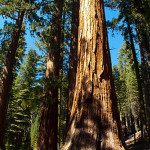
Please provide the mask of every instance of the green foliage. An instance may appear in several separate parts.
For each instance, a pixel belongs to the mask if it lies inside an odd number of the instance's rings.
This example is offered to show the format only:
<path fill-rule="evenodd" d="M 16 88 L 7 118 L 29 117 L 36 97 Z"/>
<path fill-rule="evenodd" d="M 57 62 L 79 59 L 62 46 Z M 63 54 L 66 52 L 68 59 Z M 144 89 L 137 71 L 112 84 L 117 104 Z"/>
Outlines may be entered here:
<path fill-rule="evenodd" d="M 106 0 L 105 3 L 106 6 L 114 10 L 119 10 L 119 14 L 117 18 L 113 18 L 112 21 L 107 23 L 109 27 L 111 27 L 113 29 L 122 31 L 122 32 L 125 37 L 126 40 L 127 38 L 126 39 L 127 34 L 127 30 L 126 27 L 124 23 L 128 21 L 131 24 L 129 25 L 133 25 L 133 26 L 138 23 L 141 27 L 141 29 L 146 31 L 149 35 L 150 21 L 149 16 L 150 4 L 149 0 L 143 0 L 145 1 L 138 0 L 140 1 L 134 0 Z M 122 23 L 120 22 L 122 21 Z M 120 24 L 121 23 L 121 26 Z"/>
<path fill-rule="evenodd" d="M 31 3 L 28 3 L 27 0 L 19 1 L 21 0 L 15 0 L 11 1 L 7 0 L 0 0 L 0 15 L 2 15 L 6 17 L 6 18 L 8 17 L 14 20 L 18 19 L 17 18 L 18 12 L 21 11 L 25 11 L 34 10 L 35 8 L 35 3 L 34 4 L 31 0 Z M 35 0 L 33 1 L 35 2 Z"/>
<path fill-rule="evenodd" d="M 36 113 L 39 109 L 41 102 L 38 100 L 40 100 L 42 96 L 41 96 L 43 89 L 37 82 L 37 69 L 39 58 L 39 57 L 35 51 L 36 50 L 30 50 L 28 54 L 27 53 L 26 58 L 18 71 L 18 74 L 14 81 L 13 80 L 12 89 L 10 94 L 10 98 L 8 106 L 7 125 L 7 131 L 5 135 L 6 142 L 8 146 L 12 145 L 10 149 L 31 149 L 30 145 L 30 134 L 32 118 L 32 114 Z M 35 106 L 39 105 L 39 107 Z"/>
<path fill-rule="evenodd" d="M 66 119 L 67 115 L 66 116 L 67 112 L 67 108 L 68 92 L 68 75 L 67 77 L 65 73 L 63 73 L 61 79 L 62 77 L 61 83 L 61 87 L 59 89 L 59 98 L 58 113 L 59 115 L 58 120 L 58 124 L 59 122 L 58 127 L 58 139 L 60 147 L 63 145 L 65 139 L 66 129 L 66 123 L 67 117 Z"/>
<path fill-rule="evenodd" d="M 1 41 L 0 46 L 0 58 L 1 56 L 0 63 L 0 78 L 3 72 L 3 68 L 5 64 L 6 58 L 9 48 L 10 44 L 12 39 L 11 40 L 11 35 L 13 31 L 14 27 L 14 24 L 12 23 L 5 22 L 2 33 Z M 19 40 L 19 45 L 16 52 L 15 62 L 13 70 L 13 76 L 15 77 L 17 71 L 20 67 L 21 62 L 22 63 L 26 47 L 25 34 L 25 27 L 23 24 L 22 29 L 22 30 Z"/>
<path fill-rule="evenodd" d="M 129 113 L 132 106 L 132 109 L 134 117 L 138 117 L 139 111 L 139 106 L 138 101 L 139 97 L 138 92 L 137 81 L 135 71 L 133 65 L 132 55 L 128 41 L 126 41 L 124 45 L 120 48 L 119 59 L 118 58 L 119 63 L 117 68 L 117 66 L 113 66 L 113 75 L 115 83 L 116 92 L 118 100 L 118 104 L 120 111 L 122 115 L 125 114 Z"/>
<path fill-rule="evenodd" d="M 32 119 L 31 130 L 30 134 L 31 138 L 31 146 L 32 148 L 36 147 L 36 145 L 38 137 L 38 133 L 39 129 L 40 119 L 39 114 L 35 115 L 37 116 L 33 115 L 33 117 L 36 116 L 34 117 L 36 118 Z"/>
<path fill-rule="evenodd" d="M 3 28 L 3 30 L 1 32 L 1 36 L 0 43 L 1 41 L 0 46 L 0 59 L 1 57 L 0 62 L 0 78 L 1 76 L 3 71 L 3 67 L 5 64 L 6 57 L 9 47 L 11 40 L 11 34 L 13 26 L 13 24 L 9 23 L 9 25 L 6 21 Z"/>

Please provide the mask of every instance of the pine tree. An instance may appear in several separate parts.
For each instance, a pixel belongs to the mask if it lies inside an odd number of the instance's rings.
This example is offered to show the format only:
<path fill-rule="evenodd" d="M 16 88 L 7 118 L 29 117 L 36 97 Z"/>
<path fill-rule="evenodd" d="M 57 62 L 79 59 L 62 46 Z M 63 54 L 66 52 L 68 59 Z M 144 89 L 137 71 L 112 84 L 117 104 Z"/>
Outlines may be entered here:
<path fill-rule="evenodd" d="M 142 74 L 143 82 L 144 90 L 145 98 L 146 106 L 147 118 L 148 130 L 148 134 L 150 138 L 150 116 L 149 118 L 150 110 L 150 97 L 149 88 L 150 88 L 148 80 L 149 78 L 149 70 L 150 68 L 148 64 L 149 64 L 149 60 L 148 56 L 146 61 L 146 57 L 145 55 L 147 50 L 149 50 L 148 40 L 147 42 L 146 40 L 148 39 L 143 40 L 142 38 L 144 37 L 141 37 L 138 29 L 136 29 L 138 37 L 140 51 L 141 61 Z M 143 30 L 142 31 L 143 33 Z"/>
<path fill-rule="evenodd" d="M 134 134 L 135 132 L 135 128 L 137 127 L 137 123 L 136 122 L 138 121 L 140 113 L 139 112 L 140 109 L 138 99 L 139 99 L 138 92 L 138 88 L 137 81 L 135 73 L 133 60 L 132 55 L 128 41 L 126 41 L 124 45 L 120 48 L 120 52 L 118 58 L 119 63 L 118 66 L 114 66 L 113 72 L 115 81 L 115 87 L 117 95 L 119 108 L 120 108 L 120 117 L 122 118 L 125 136 L 129 135 L 130 134 Z M 131 125 L 127 128 L 126 124 L 126 120 L 129 119 L 131 123 Z"/>
<path fill-rule="evenodd" d="M 129 23 L 127 19 L 126 21 L 127 21 L 128 32 L 129 34 L 130 44 L 132 52 L 134 64 L 136 75 L 136 76 L 138 83 L 139 98 L 140 108 L 140 117 L 141 125 L 142 137 L 145 132 L 147 131 L 145 131 L 146 129 L 146 116 L 145 112 L 146 113 L 145 111 L 144 100 L 143 96 L 142 83 L 140 75 L 138 63 L 136 55 L 135 48 L 134 44 L 133 39 L 132 31 Z M 144 130 L 144 133 L 143 132 Z"/>
<path fill-rule="evenodd" d="M 119 9 L 120 14 L 119 15 L 117 19 L 113 19 L 113 23 L 112 24 L 114 29 L 121 20 L 127 25 L 127 28 L 124 24 L 120 27 L 116 27 L 119 28 L 122 31 L 124 36 L 125 40 L 129 39 L 133 57 L 134 65 L 136 73 L 136 77 L 138 82 L 139 98 L 139 102 L 141 107 L 141 113 L 140 113 L 142 125 L 141 124 L 142 136 L 143 134 L 143 129 L 146 134 L 146 116 L 144 97 L 142 86 L 142 82 L 141 77 L 139 71 L 139 67 L 135 49 L 134 42 L 133 28 L 135 24 L 143 28 L 138 28 L 141 29 L 141 33 L 144 33 L 143 39 L 145 39 L 145 41 L 143 45 L 147 50 L 147 56 L 150 54 L 149 53 L 149 45 L 147 41 L 148 41 L 146 37 L 148 33 L 147 32 L 147 28 L 148 24 L 147 24 L 142 13 L 140 15 L 140 10 L 145 10 L 144 9 L 146 3 L 147 5 L 147 1 L 141 1 L 137 2 L 133 0 L 131 1 L 113 1 L 110 0 L 109 2 L 111 1 L 111 4 L 115 4 L 113 6 L 113 8 Z M 145 93 L 145 95 L 149 95 L 146 93 Z M 148 61 L 148 57 L 147 58 L 147 62 Z M 143 91 L 145 92 L 148 90 Z M 143 18 L 141 17 L 142 15 L 143 17 Z M 145 98 L 148 97 L 148 96 L 145 97 Z M 137 5 L 140 4 L 142 5 Z M 137 10 L 138 8 L 139 10 Z M 145 25 L 146 22 L 146 26 Z M 148 5 L 147 6 L 148 8 Z M 148 104 L 149 106 L 149 103 Z"/>
<path fill-rule="evenodd" d="M 3 71 L 3 74 L 1 78 L 0 89 L 0 114 L 1 118 L 0 123 L 0 135 L 1 133 L 0 142 L 0 146 L 2 150 L 4 149 L 3 145 L 4 129 L 4 124 L 6 109 L 8 94 L 9 88 L 11 83 L 12 73 L 13 65 L 15 60 L 15 56 L 18 45 L 18 43 L 21 31 L 22 24 L 24 13 L 25 12 L 19 12 L 18 15 L 18 20 L 16 22 L 17 29 L 14 30 L 18 30 L 13 32 L 12 37 L 13 35 L 12 39 L 7 56 L 5 64 Z"/>
<path fill-rule="evenodd" d="M 0 89 L 0 135 L 1 133 L 0 140 L 0 146 L 2 150 L 4 149 L 3 139 L 4 135 L 4 123 L 6 116 L 6 108 L 8 97 L 8 93 L 9 93 L 13 77 L 13 68 L 14 68 L 16 52 L 19 44 L 19 40 L 22 30 L 23 19 L 26 11 L 31 10 L 33 10 L 33 2 L 35 1 L 29 1 L 31 2 L 30 4 L 28 0 L 17 1 L 19 0 L 9 1 L 1 0 L 0 3 L 1 4 L 0 15 L 2 15 L 6 17 L 6 18 L 8 17 L 16 22 L 14 26 L 13 30 L 11 34 L 11 41 L 8 47 L 6 59 L 3 68 L 3 72 L 1 76 Z"/>
<path fill-rule="evenodd" d="M 113 66 L 113 75 L 115 86 L 116 94 L 118 102 L 118 107 L 120 112 L 120 116 L 123 116 L 124 113 L 126 113 L 126 103 L 127 105 L 126 100 L 126 90 L 125 77 L 126 77 L 123 71 L 124 71 L 122 67 L 121 69 L 120 66 L 118 68 L 115 64 L 115 66 Z"/>
<path fill-rule="evenodd" d="M 24 149 L 31 149 L 30 146 L 30 127 L 31 121 L 30 123 L 31 117 L 31 104 L 33 100 L 37 98 L 37 96 L 34 97 L 36 82 L 35 83 L 37 72 L 37 64 L 38 58 L 36 53 L 35 50 L 30 50 L 26 57 L 26 59 L 23 64 L 19 70 L 19 72 L 15 80 L 14 80 L 10 96 L 10 100 L 8 106 L 8 113 L 6 122 L 7 124 L 7 131 L 5 135 L 6 143 L 6 147 L 7 145 L 9 149 L 16 149 L 16 150 L 21 148 Z"/>

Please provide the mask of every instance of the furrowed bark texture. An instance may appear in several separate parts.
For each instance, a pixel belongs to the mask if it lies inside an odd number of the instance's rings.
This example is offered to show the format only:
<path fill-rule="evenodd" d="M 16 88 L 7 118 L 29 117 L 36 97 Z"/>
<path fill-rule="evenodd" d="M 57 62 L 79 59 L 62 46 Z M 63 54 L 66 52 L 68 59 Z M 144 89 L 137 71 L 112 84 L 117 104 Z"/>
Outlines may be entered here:
<path fill-rule="evenodd" d="M 77 60 L 77 65 L 76 84 L 74 94 L 73 104 L 71 112 L 69 125 L 70 125 L 64 146 L 63 145 L 62 150 L 81 150 L 87 149 L 98 150 L 102 149 L 103 150 L 118 150 L 125 149 L 125 144 L 123 139 L 122 132 L 117 105 L 116 98 L 112 76 L 111 63 L 109 50 L 108 45 L 107 33 L 104 12 L 103 0 L 80 0 L 79 25 L 78 47 Z"/>
<path fill-rule="evenodd" d="M 0 148 L 3 150 L 4 148 L 3 140 L 4 138 L 4 124 L 6 116 L 6 111 L 8 95 L 11 84 L 13 73 L 12 74 L 14 64 L 15 62 L 15 57 L 18 46 L 19 37 L 20 37 L 21 30 L 24 14 L 24 12 L 19 12 L 18 14 L 18 18 L 16 22 L 16 28 L 15 28 L 13 33 L 12 34 L 12 39 L 7 56 L 5 64 L 3 71 L 3 72 L 0 83 Z"/>
<path fill-rule="evenodd" d="M 62 0 L 55 0 L 55 6 L 53 12 L 52 24 L 51 28 L 51 32 L 50 49 L 48 53 L 47 60 L 47 65 L 45 77 L 47 81 L 46 80 L 44 91 L 44 95 L 43 104 L 41 110 L 41 118 L 39 131 L 39 135 L 37 145 L 37 149 L 40 150 L 57 150 L 57 144 L 58 124 L 58 85 L 57 80 L 59 77 L 60 54 L 61 32 L 61 28 L 62 12 Z M 56 83 L 55 81 L 56 78 Z"/>
<path fill-rule="evenodd" d="M 77 57 L 78 41 L 78 34 L 79 18 L 79 0 L 73 0 L 72 16 L 72 20 L 71 37 L 71 43 L 70 54 L 70 58 L 69 75 L 69 94 L 68 107 L 67 122 L 68 124 L 70 116 L 71 112 L 71 108 L 72 108 L 74 92 L 76 80 L 77 64 Z"/>

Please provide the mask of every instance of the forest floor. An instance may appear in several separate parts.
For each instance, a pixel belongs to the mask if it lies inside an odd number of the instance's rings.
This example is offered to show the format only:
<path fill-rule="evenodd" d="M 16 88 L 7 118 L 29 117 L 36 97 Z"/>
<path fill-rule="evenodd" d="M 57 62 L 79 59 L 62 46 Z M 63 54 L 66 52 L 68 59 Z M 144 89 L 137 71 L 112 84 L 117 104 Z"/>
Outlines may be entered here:
<path fill-rule="evenodd" d="M 136 136 L 132 135 L 127 139 L 129 140 L 126 140 L 126 144 L 127 144 L 129 150 L 150 150 L 150 145 L 149 138 L 147 137 L 142 140 L 141 137 L 141 131 L 138 132 L 134 135 Z M 135 140 L 135 136 L 136 138 L 136 143 Z"/>

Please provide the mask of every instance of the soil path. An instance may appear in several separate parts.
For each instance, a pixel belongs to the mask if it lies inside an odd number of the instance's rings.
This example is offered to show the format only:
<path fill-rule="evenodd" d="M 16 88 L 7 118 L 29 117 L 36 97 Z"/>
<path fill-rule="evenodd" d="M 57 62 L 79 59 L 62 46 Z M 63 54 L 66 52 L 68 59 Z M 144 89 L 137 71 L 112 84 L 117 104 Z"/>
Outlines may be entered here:
<path fill-rule="evenodd" d="M 150 143 L 148 138 L 143 138 L 145 139 L 141 140 L 141 131 L 137 132 L 135 135 L 131 135 L 126 141 L 127 147 L 128 145 L 129 150 L 150 150 Z"/>

